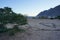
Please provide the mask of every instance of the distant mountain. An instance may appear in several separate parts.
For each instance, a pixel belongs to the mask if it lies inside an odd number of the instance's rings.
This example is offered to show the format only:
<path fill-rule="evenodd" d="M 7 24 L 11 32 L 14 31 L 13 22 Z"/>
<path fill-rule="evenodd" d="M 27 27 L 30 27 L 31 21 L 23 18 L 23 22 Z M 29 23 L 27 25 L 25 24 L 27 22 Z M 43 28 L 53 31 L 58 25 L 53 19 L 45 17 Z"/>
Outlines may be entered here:
<path fill-rule="evenodd" d="M 43 16 L 44 17 L 53 17 L 60 16 L 60 5 L 57 6 L 53 8 L 51 8 L 47 10 L 40 12 L 36 17 L 38 18 Z"/>

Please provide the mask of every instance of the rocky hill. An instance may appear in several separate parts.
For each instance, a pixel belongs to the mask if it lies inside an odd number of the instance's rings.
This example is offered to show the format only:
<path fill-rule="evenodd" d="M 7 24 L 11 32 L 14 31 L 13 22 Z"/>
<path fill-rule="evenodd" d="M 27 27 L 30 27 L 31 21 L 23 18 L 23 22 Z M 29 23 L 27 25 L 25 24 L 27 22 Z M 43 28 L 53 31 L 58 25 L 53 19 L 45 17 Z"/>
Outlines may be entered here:
<path fill-rule="evenodd" d="M 36 17 L 38 18 L 43 16 L 44 17 L 50 18 L 49 17 L 51 18 L 52 16 L 52 18 L 58 16 L 60 16 L 60 5 L 57 6 L 53 8 L 50 8 L 50 9 L 40 12 Z"/>

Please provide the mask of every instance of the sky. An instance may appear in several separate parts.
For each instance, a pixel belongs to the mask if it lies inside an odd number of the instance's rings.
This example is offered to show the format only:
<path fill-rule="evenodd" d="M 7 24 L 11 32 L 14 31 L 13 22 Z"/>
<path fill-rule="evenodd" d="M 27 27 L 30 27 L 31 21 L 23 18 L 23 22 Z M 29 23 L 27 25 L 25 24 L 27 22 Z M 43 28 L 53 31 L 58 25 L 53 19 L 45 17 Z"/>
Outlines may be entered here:
<path fill-rule="evenodd" d="M 23 14 L 24 15 L 30 16 L 34 16 L 38 15 L 41 11 L 47 10 L 51 8 L 53 8 L 58 5 L 60 5 L 60 0 L 0 0 L 0 8 L 7 7 L 11 7 L 14 12 Z"/>

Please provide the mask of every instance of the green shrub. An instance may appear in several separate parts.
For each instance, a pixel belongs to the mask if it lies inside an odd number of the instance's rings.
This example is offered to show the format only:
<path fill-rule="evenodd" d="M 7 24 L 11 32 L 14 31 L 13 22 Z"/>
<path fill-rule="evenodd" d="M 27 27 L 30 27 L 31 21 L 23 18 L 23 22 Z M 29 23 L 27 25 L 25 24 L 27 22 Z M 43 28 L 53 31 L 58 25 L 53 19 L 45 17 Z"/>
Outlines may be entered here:
<path fill-rule="evenodd" d="M 52 20 L 55 18 L 50 18 Z"/>
<path fill-rule="evenodd" d="M 1 24 L 0 25 L 0 33 L 2 33 L 7 32 L 7 28 L 3 26 L 5 25 Z"/>
<path fill-rule="evenodd" d="M 15 25 L 12 29 L 8 29 L 8 34 L 11 36 L 15 35 L 15 33 L 20 32 L 25 32 L 25 30 L 23 29 L 19 29 L 18 25 Z"/>
<path fill-rule="evenodd" d="M 0 8 L 0 22 L 4 24 L 11 23 L 16 23 L 22 25 L 26 24 L 27 23 L 27 19 L 24 15 L 20 14 L 18 14 L 12 11 L 12 9 L 8 7 L 3 7 L 5 8 Z"/>
<path fill-rule="evenodd" d="M 7 29 L 7 28 L 3 26 L 6 24 L 11 23 L 15 23 L 19 25 L 23 25 L 27 24 L 27 19 L 24 15 L 20 14 L 18 14 L 12 11 L 12 9 L 8 7 L 3 7 L 5 8 L 0 8 L 0 24 L 1 22 L 0 27 L 0 33 L 4 33 L 5 32 L 9 33 L 9 35 L 13 35 L 17 32 L 22 32 L 26 30 L 22 29 L 19 29 L 18 26 L 13 26 L 15 27 L 11 29 Z"/>
<path fill-rule="evenodd" d="M 60 16 L 57 16 L 56 19 L 60 19 Z"/>

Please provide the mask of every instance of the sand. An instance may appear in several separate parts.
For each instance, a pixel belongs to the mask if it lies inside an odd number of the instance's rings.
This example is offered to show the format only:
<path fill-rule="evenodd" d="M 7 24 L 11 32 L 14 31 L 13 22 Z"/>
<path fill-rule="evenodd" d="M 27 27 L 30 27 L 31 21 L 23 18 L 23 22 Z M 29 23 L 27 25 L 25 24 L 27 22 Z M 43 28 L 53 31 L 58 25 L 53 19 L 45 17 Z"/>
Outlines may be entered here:
<path fill-rule="evenodd" d="M 0 40 L 60 40 L 60 20 L 56 19 L 50 20 L 52 19 L 28 19 L 28 24 L 20 26 L 18 27 L 25 29 L 27 31 L 23 33 L 17 32 L 19 33 L 17 33 L 13 36 L 9 37 L 8 35 L 4 35 L 4 37 L 2 36 L 0 36 Z"/>

